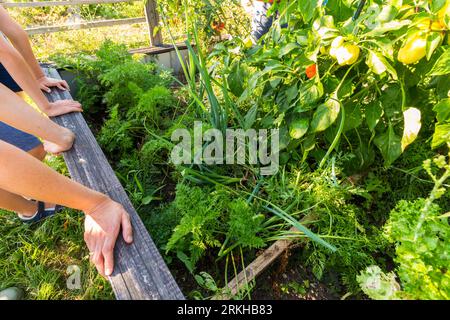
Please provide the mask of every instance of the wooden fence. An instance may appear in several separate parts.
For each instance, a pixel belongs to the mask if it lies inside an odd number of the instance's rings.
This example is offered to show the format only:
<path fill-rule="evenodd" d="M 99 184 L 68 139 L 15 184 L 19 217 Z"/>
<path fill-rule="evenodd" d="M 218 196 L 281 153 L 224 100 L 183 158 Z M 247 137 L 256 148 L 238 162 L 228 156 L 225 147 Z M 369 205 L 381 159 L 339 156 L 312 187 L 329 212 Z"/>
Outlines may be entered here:
<path fill-rule="evenodd" d="M 162 37 L 159 26 L 159 17 L 156 0 L 75 0 L 23 2 L 9 2 L 0 0 L 0 4 L 6 8 L 28 8 L 58 6 L 75 6 L 93 4 L 110 4 L 128 2 L 145 1 L 145 16 L 137 18 L 113 19 L 107 20 L 72 23 L 62 25 L 46 26 L 41 26 L 25 29 L 31 35 L 42 34 L 72 30 L 86 29 L 111 26 L 120 25 L 127 25 L 141 23 L 146 23 L 148 26 L 148 32 L 151 46 L 154 47 L 162 45 Z"/>

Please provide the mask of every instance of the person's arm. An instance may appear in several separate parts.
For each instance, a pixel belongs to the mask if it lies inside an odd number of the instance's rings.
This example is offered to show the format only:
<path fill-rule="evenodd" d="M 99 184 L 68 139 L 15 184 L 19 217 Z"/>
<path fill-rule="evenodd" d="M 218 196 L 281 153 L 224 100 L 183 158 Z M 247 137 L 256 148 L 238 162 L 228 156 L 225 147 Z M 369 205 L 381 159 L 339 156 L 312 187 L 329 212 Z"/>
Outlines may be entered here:
<path fill-rule="evenodd" d="M 72 112 L 81 112 L 82 110 L 81 105 L 75 101 L 63 100 L 56 103 L 50 103 L 41 91 L 37 82 L 23 58 L 14 47 L 11 46 L 4 38 L 0 36 L 0 61 L 18 84 L 24 89 L 39 108 L 42 111 L 49 116 L 56 116 Z"/>
<path fill-rule="evenodd" d="M 0 84 L 0 121 L 2 121 L 13 127 L 51 142 L 58 146 L 55 152 L 62 152 L 71 149 L 75 137 L 71 131 L 58 125 L 46 117 L 42 115 L 17 95 L 2 84 Z"/>
<path fill-rule="evenodd" d="M 65 206 L 84 211 L 86 215 L 85 226 L 85 240 L 91 253 L 91 259 L 102 275 L 111 275 L 113 268 L 113 250 L 121 225 L 124 238 L 128 243 L 132 242 L 132 234 L 129 216 L 125 211 L 122 206 L 101 193 L 96 192 L 68 179 L 52 170 L 28 154 L 0 140 L 0 188 L 14 194 L 18 194 L 50 203 L 57 203 Z M 59 145 L 61 152 L 71 148 L 75 136 L 71 131 L 60 126 L 40 114 L 5 86 L 0 83 L 0 120 L 12 126 L 28 133 L 36 135 Z M 3 208 L 7 208 L 7 204 L 3 204 Z M 0 208 L 2 206 L 0 196 Z"/>
<path fill-rule="evenodd" d="M 90 252 L 90 257 L 100 274 L 108 276 L 112 274 L 114 267 L 114 247 L 121 228 L 124 240 L 128 243 L 132 243 L 132 228 L 129 215 L 121 205 L 115 202 L 105 195 L 85 187 L 54 171 L 36 159 L 19 149 L 0 140 L 0 188 L 9 192 L 49 203 L 57 203 L 64 206 L 80 210 L 86 214 L 84 238 Z M 2 206 L 0 198 L 0 207 Z"/>
<path fill-rule="evenodd" d="M 6 9 L 0 6 L 0 29 L 6 36 L 23 57 L 35 78 L 39 84 L 41 90 L 49 92 L 51 91 L 50 87 L 57 87 L 63 90 L 69 90 L 69 87 L 66 81 L 49 78 L 45 76 L 34 54 L 27 34 L 23 28 L 13 19 L 9 15 Z"/>

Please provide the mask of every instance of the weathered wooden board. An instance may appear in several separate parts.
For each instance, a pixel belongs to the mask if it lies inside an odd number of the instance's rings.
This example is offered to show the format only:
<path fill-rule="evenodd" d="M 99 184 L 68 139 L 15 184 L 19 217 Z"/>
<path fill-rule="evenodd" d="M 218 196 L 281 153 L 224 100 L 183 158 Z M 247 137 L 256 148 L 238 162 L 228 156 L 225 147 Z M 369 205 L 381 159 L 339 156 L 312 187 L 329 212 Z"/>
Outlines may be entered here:
<path fill-rule="evenodd" d="M 179 50 L 186 50 L 187 46 L 185 42 L 182 42 L 175 44 L 175 46 L 170 44 L 162 44 L 157 47 L 149 47 L 134 49 L 129 50 L 130 53 L 133 54 L 155 55 L 175 51 L 175 47 Z"/>
<path fill-rule="evenodd" d="M 88 22 L 90 21 L 68 24 L 64 25 L 46 26 L 42 26 L 24 29 L 29 35 L 44 34 L 50 33 L 61 32 L 72 30 L 79 30 L 95 28 L 106 27 L 120 25 L 129 25 L 133 24 L 146 23 L 146 17 L 142 17 L 140 18 L 130 18 L 118 19 L 95 21 Z"/>
<path fill-rule="evenodd" d="M 253 280 L 272 264 L 276 260 L 295 242 L 295 239 L 290 239 L 288 240 L 279 240 L 275 242 L 227 284 L 222 293 L 213 297 L 212 300 L 228 300 L 238 294 L 247 284 Z M 300 221 L 303 225 L 307 225 L 316 219 L 316 215 L 314 213 L 310 213 Z M 298 232 L 297 228 L 293 227 L 289 230 L 292 232 Z"/>
<path fill-rule="evenodd" d="M 260 255 L 234 278 L 230 281 L 223 291 L 224 292 L 212 297 L 212 300 L 228 300 L 237 295 L 241 289 L 245 287 L 249 283 L 253 280 L 269 266 L 286 250 L 287 250 L 292 243 L 292 241 L 286 240 L 279 240 L 273 244 Z M 297 229 L 292 229 L 293 232 Z"/>
<path fill-rule="evenodd" d="M 179 300 L 184 299 L 183 295 L 137 213 L 133 207 L 129 199 L 84 119 L 80 113 L 76 113 L 54 118 L 54 121 L 63 126 L 72 130 L 76 135 L 76 140 L 73 149 L 63 154 L 72 179 L 98 191 L 108 194 L 113 199 L 121 203 L 130 214 L 134 231 L 134 243 L 130 245 L 126 244 L 120 235 L 116 244 L 115 253 L 115 269 L 113 275 L 109 278 L 117 299 L 122 300 Z M 55 101 L 63 99 L 72 99 L 70 93 L 55 89 L 47 96 L 50 101 Z M 47 75 L 54 78 L 61 78 L 55 69 L 43 68 Z"/>

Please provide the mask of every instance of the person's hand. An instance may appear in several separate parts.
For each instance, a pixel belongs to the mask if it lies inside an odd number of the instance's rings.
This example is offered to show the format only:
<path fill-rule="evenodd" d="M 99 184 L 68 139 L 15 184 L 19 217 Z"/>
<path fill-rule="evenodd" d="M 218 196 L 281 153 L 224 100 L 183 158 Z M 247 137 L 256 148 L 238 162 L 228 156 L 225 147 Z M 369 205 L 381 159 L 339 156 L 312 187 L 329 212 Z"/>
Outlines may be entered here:
<path fill-rule="evenodd" d="M 127 243 L 132 243 L 133 239 L 132 232 L 132 228 L 129 215 L 125 210 L 122 205 L 108 198 L 92 210 L 86 213 L 84 239 L 90 252 L 90 260 L 96 267 L 99 273 L 103 276 L 110 276 L 114 269 L 114 248 L 121 226 L 122 228 L 122 236 Z"/>
<path fill-rule="evenodd" d="M 59 141 L 55 142 L 46 141 L 44 140 L 43 142 L 44 150 L 49 153 L 56 155 L 58 155 L 63 152 L 67 151 L 71 149 L 74 143 L 75 139 L 75 135 L 71 130 L 64 128 L 60 127 L 62 132 L 59 137 Z"/>
<path fill-rule="evenodd" d="M 70 88 L 68 84 L 65 80 L 61 80 L 48 77 L 45 76 L 38 79 L 37 80 L 39 84 L 40 89 L 45 92 L 50 93 L 52 87 L 56 87 L 64 91 L 70 91 Z"/>
<path fill-rule="evenodd" d="M 80 103 L 76 101 L 70 100 L 61 100 L 54 102 L 50 102 L 46 108 L 45 107 L 44 111 L 49 117 L 53 117 L 62 115 L 74 112 L 83 112 L 82 107 Z"/>

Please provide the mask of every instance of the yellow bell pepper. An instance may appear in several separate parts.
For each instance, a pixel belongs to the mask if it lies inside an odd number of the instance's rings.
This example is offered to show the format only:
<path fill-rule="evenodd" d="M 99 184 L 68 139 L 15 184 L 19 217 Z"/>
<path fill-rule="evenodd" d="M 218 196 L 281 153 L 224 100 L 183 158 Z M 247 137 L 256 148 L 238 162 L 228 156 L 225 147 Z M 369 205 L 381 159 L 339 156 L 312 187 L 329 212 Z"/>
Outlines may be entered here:
<path fill-rule="evenodd" d="M 427 35 L 423 33 L 417 33 L 407 38 L 407 39 L 403 46 L 399 51 L 398 56 L 398 60 L 404 64 L 412 64 L 417 62 L 426 56 Z"/>
<path fill-rule="evenodd" d="M 332 41 L 330 50 L 330 54 L 332 57 L 336 57 L 336 51 L 342 46 L 344 42 L 344 38 L 342 36 L 338 36 Z"/>
<path fill-rule="evenodd" d="M 434 31 L 442 31 L 446 29 L 444 28 L 446 28 L 444 23 L 439 21 L 434 21 L 431 26 L 431 30 Z"/>
<path fill-rule="evenodd" d="M 445 15 L 450 16 L 450 1 L 447 1 L 446 5 L 438 12 L 438 18 L 443 25 L 444 23 Z"/>
<path fill-rule="evenodd" d="M 340 66 L 351 65 L 355 63 L 358 59 L 360 55 L 360 48 L 354 44 L 346 43 L 343 37 L 339 36 L 333 40 L 330 50 L 330 55 L 337 60 Z"/>

